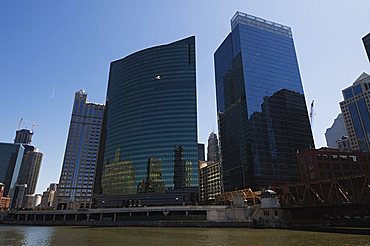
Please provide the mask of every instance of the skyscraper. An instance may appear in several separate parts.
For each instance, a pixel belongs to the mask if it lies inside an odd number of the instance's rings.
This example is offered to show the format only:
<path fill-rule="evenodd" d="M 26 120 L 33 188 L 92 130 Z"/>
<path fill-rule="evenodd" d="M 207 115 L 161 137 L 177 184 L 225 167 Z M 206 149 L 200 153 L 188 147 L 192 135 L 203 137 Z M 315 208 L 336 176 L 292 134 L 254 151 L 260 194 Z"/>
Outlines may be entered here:
<path fill-rule="evenodd" d="M 27 129 L 21 129 L 16 131 L 16 136 L 14 142 L 16 144 L 27 144 L 27 145 L 31 144 L 32 141 L 33 131 L 31 131 Z"/>
<path fill-rule="evenodd" d="M 232 30 L 214 54 L 218 116 L 224 191 L 246 188 L 258 189 L 270 186 L 299 181 L 299 177 L 296 152 L 314 146 L 295 50 L 291 31 L 289 27 L 246 14 L 237 12 L 231 20 Z"/>
<path fill-rule="evenodd" d="M 165 190 L 178 188 L 197 187 L 198 183 L 197 167 L 198 163 L 197 134 L 196 76 L 195 65 L 195 37 L 191 37 L 165 45 L 158 46 L 139 51 L 124 58 L 111 63 L 108 87 L 106 109 L 96 179 L 94 191 L 98 194 L 109 195 L 109 191 L 105 190 L 104 187 L 111 187 L 106 179 L 102 188 L 104 170 L 116 161 L 115 154 L 119 148 L 123 160 L 130 162 L 133 166 L 135 181 L 135 185 L 140 193 L 146 190 L 152 193 L 153 189 L 144 189 L 146 180 L 160 185 L 164 184 L 164 189 L 160 188 L 153 190 Z M 121 195 L 128 195 L 132 192 L 121 188 Z M 177 152 L 178 159 L 175 158 Z"/>
<path fill-rule="evenodd" d="M 0 143 L 0 182 L 5 183 L 5 190 L 4 194 L 10 196 L 12 200 L 12 207 L 23 208 L 26 204 L 25 196 L 34 194 L 36 187 L 43 155 L 38 149 L 31 145 L 30 145 L 33 133 L 33 132 L 27 129 L 16 130 L 16 136 L 13 144 L 9 143 Z"/>
<path fill-rule="evenodd" d="M 0 183 L 3 183 L 5 187 L 3 194 L 5 196 L 9 195 L 9 190 L 15 188 L 21 167 L 25 149 L 22 145 L 18 144 L 6 143 L 0 143 Z"/>
<path fill-rule="evenodd" d="M 210 162 L 218 162 L 220 161 L 219 152 L 219 144 L 218 139 L 216 133 L 212 132 L 211 132 L 208 139 L 207 154 L 207 161 Z"/>
<path fill-rule="evenodd" d="M 370 33 L 368 34 L 362 38 L 364 44 L 365 50 L 367 54 L 369 60 L 370 62 Z"/>
<path fill-rule="evenodd" d="M 75 93 L 75 96 L 67 141 L 62 169 L 59 182 L 59 188 L 57 194 L 57 202 L 59 208 L 80 208 L 89 207 L 92 201 L 92 191 L 99 144 L 104 108 L 105 105 L 87 102 L 87 94 L 83 89 Z"/>
<path fill-rule="evenodd" d="M 346 130 L 344 122 L 343 115 L 341 114 L 339 114 L 335 120 L 331 127 L 326 130 L 325 135 L 326 140 L 328 148 L 338 148 L 337 141 L 341 141 L 345 135 L 346 137 L 347 135 Z"/>
<path fill-rule="evenodd" d="M 340 104 L 341 109 L 346 127 L 347 133 L 348 133 L 349 143 L 352 150 L 358 150 L 366 152 L 370 152 L 370 100 L 369 96 L 370 88 L 370 77 L 367 73 L 362 73 L 353 84 L 353 85 L 343 90 L 342 92 L 344 99 Z"/>
<path fill-rule="evenodd" d="M 201 161 L 205 161 L 205 145 L 202 143 L 198 143 L 198 160 Z"/>
<path fill-rule="evenodd" d="M 27 194 L 33 194 L 35 193 L 40 169 L 43 156 L 43 154 L 36 149 L 38 148 L 36 148 L 32 151 L 27 151 L 24 156 L 23 159 L 21 168 L 17 182 L 19 184 L 27 184 Z"/>

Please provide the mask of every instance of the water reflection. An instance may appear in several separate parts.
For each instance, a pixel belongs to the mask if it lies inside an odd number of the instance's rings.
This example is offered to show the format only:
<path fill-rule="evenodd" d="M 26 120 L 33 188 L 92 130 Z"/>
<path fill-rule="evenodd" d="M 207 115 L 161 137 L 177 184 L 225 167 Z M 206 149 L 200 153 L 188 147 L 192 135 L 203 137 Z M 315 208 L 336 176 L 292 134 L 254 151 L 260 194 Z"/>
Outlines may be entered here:
<path fill-rule="evenodd" d="M 39 246 L 43 246 L 54 245 L 54 233 L 55 229 L 52 227 L 44 227 L 10 226 L 0 226 L 0 245 L 13 245 L 32 246 L 36 245 Z"/>
<path fill-rule="evenodd" d="M 112 227 L 100 228 L 78 227 L 33 227 L 11 226 L 0 226 L 0 245 L 15 245 L 28 246 L 39 245 L 43 246 L 56 245 L 81 245 L 85 246 L 89 245 L 155 245 L 198 246 L 228 246 L 251 245 L 348 245 L 370 245 L 370 236 L 311 232 L 267 229 L 227 228 L 154 228 Z"/>

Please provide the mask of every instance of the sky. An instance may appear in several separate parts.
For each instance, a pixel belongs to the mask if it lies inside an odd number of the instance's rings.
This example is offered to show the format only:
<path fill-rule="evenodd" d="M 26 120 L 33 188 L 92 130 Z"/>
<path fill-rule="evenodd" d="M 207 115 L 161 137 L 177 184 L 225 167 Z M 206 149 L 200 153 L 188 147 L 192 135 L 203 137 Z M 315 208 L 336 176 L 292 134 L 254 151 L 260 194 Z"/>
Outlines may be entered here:
<path fill-rule="evenodd" d="M 39 194 L 52 182 L 58 182 L 62 165 L 73 101 L 75 92 L 82 88 L 88 92 L 88 101 L 101 103 L 105 101 L 110 62 L 124 57 L 134 52 L 149 47 L 169 43 L 192 35 L 196 35 L 198 114 L 198 141 L 206 143 L 210 132 L 217 126 L 213 54 L 230 31 L 230 20 L 237 10 L 291 27 L 295 44 L 305 94 L 308 107 L 315 99 L 313 129 L 316 147 L 326 146 L 324 134 L 326 128 L 330 127 L 340 110 L 339 103 L 342 99 L 341 90 L 351 85 L 362 72 L 369 72 L 370 66 L 365 53 L 361 38 L 370 32 L 369 19 L 370 1 L 366 0 L 349 1 L 345 0 L 309 0 L 305 1 L 289 0 L 127 0 L 88 0 L 83 1 L 67 0 L 62 1 L 50 0 L 41 0 L 35 1 L 22 0 L 18 1 L 0 1 L 0 103 L 1 107 L 0 126 L 0 142 L 13 142 L 20 118 L 24 118 L 23 127 L 32 128 L 32 124 L 37 124 L 32 142 L 44 155 L 37 188 Z"/>

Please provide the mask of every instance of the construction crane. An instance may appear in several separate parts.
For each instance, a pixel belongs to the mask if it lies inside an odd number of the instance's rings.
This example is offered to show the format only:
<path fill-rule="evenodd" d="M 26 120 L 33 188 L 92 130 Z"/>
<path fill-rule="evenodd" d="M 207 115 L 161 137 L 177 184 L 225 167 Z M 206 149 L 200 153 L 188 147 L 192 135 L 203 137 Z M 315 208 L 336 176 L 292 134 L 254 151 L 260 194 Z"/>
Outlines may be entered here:
<path fill-rule="evenodd" d="M 23 123 L 26 125 L 23 127 L 27 129 L 27 125 L 32 125 L 31 131 L 32 131 L 33 133 L 36 128 L 36 127 L 40 126 L 35 122 L 31 122 L 27 120 L 23 120 L 25 119 L 22 117 L 19 122 L 18 125 L 18 129 L 21 129 L 23 124 L 21 123 Z"/>
<path fill-rule="evenodd" d="M 310 122 L 312 128 L 313 127 L 314 121 L 314 100 L 312 100 L 310 107 L 310 116 L 309 114 L 310 118 Z"/>
<path fill-rule="evenodd" d="M 34 122 L 32 125 L 32 132 L 34 132 L 35 128 L 39 126 L 39 125 Z"/>
<path fill-rule="evenodd" d="M 18 129 L 22 128 L 21 127 L 22 121 L 23 123 L 23 118 L 21 118 L 18 125 Z"/>

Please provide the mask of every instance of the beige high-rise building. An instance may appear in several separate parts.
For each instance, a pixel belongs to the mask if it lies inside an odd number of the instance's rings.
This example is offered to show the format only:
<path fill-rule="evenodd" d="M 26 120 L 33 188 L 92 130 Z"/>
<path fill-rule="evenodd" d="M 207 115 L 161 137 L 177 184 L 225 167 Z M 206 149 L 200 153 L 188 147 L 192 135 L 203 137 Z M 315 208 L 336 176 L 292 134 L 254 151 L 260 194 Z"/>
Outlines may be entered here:
<path fill-rule="evenodd" d="M 40 205 L 42 208 L 55 207 L 56 207 L 57 199 L 56 195 L 57 193 L 58 184 L 52 183 L 47 189 L 47 190 L 43 192 Z"/>
<path fill-rule="evenodd" d="M 344 101 L 340 102 L 340 105 L 344 120 L 348 135 L 350 149 L 354 150 L 358 150 L 366 152 L 370 152 L 370 77 L 367 73 L 362 73 L 358 79 L 353 83 L 353 85 L 347 88 L 342 91 L 344 99 Z"/>
<path fill-rule="evenodd" d="M 210 203 L 210 204 L 214 203 L 217 195 L 221 194 L 222 190 L 221 181 L 221 169 L 220 162 L 210 162 L 200 161 L 199 164 L 199 197 L 201 202 Z"/>

